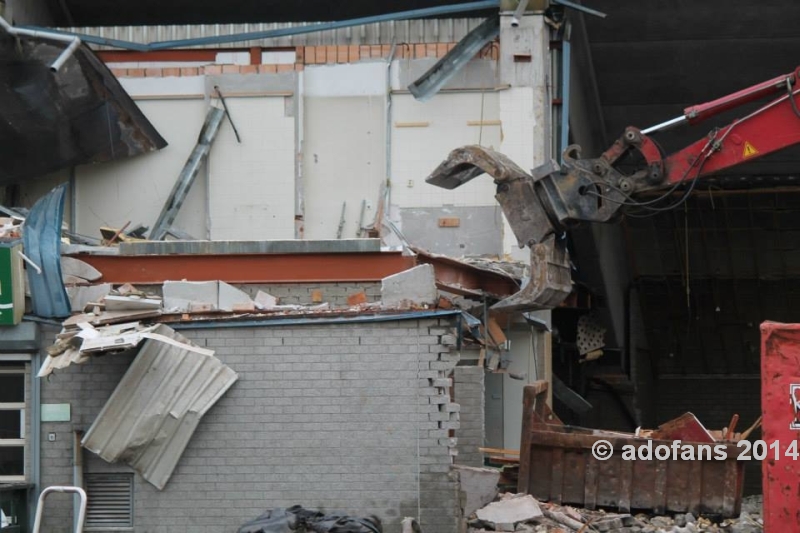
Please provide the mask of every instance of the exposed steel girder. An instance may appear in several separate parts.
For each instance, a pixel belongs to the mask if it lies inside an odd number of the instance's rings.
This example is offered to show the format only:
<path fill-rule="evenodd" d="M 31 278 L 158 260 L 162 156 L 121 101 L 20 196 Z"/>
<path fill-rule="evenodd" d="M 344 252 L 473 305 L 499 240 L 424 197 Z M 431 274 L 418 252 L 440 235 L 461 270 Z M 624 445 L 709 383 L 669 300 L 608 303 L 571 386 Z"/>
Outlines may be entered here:
<path fill-rule="evenodd" d="M 220 280 L 229 283 L 307 283 L 374 282 L 422 264 L 431 264 L 434 268 L 437 288 L 445 292 L 473 298 L 489 297 L 501 300 L 520 290 L 515 278 L 471 265 L 454 259 L 417 250 L 418 256 L 405 256 L 401 252 L 289 254 L 147 255 L 120 255 L 76 254 L 72 256 L 91 265 L 103 274 L 102 281 L 106 283 L 119 284 L 127 283 L 149 285 L 171 280 L 201 281 Z M 578 286 L 564 306 L 571 307 L 588 298 Z"/>
<path fill-rule="evenodd" d="M 420 252 L 416 258 L 418 264 L 431 264 L 434 268 L 437 287 L 446 292 L 471 297 L 492 296 L 501 300 L 519 291 L 519 286 L 511 276 L 506 276 L 473 266 L 451 258 Z"/>
<path fill-rule="evenodd" d="M 381 253 L 325 254 L 235 254 L 213 255 L 140 255 L 134 256 L 112 255 L 80 254 L 73 256 L 87 263 L 103 273 L 103 282 L 118 283 L 158 284 L 168 280 L 205 281 L 220 280 L 230 283 L 274 283 L 379 281 L 383 278 L 415 266 L 414 257 L 404 256 L 399 252 L 379 252 Z"/>

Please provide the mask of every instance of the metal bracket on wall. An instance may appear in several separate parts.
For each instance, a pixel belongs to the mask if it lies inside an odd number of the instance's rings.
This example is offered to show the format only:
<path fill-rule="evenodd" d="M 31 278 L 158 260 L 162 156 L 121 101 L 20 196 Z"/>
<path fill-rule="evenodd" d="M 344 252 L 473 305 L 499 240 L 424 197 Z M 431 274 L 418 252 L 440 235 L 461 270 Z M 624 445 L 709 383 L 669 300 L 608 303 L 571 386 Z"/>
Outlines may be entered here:
<path fill-rule="evenodd" d="M 234 123 L 233 123 L 231 115 L 225 99 L 218 86 L 215 85 L 214 88 L 223 106 L 226 115 L 235 135 L 237 142 L 241 144 L 241 139 L 237 129 Z"/>

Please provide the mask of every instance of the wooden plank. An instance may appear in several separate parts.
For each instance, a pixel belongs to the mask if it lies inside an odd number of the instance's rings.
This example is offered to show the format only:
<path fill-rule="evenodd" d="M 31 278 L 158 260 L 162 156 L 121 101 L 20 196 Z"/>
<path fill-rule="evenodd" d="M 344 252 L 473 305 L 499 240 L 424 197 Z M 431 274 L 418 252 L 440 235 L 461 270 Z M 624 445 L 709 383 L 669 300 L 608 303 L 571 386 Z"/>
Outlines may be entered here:
<path fill-rule="evenodd" d="M 424 128 L 430 126 L 430 122 L 424 121 L 418 122 L 395 122 L 395 128 Z"/>
<path fill-rule="evenodd" d="M 520 451 L 518 450 L 497 448 L 479 447 L 479 451 L 486 454 L 505 455 L 511 455 L 520 456 Z"/>
<path fill-rule="evenodd" d="M 467 122 L 467 126 L 473 127 L 478 126 L 478 127 L 483 126 L 502 126 L 502 120 L 490 120 L 476 121 L 472 120 Z"/>
<path fill-rule="evenodd" d="M 498 322 L 493 317 L 489 317 L 487 324 L 488 329 L 488 333 L 491 338 L 492 343 L 496 346 L 504 345 L 507 341 L 507 338 Z"/>
<path fill-rule="evenodd" d="M 518 485 L 518 493 L 529 493 L 530 488 L 531 476 L 532 432 L 534 424 L 533 418 L 537 402 L 540 398 L 542 394 L 546 392 L 549 387 L 547 382 L 543 381 L 538 381 L 524 387 L 523 396 L 523 409 L 522 432 L 520 450 L 520 471 Z"/>
<path fill-rule="evenodd" d="M 438 219 L 438 227 L 450 227 L 455 228 L 460 227 L 460 217 L 442 217 Z"/>

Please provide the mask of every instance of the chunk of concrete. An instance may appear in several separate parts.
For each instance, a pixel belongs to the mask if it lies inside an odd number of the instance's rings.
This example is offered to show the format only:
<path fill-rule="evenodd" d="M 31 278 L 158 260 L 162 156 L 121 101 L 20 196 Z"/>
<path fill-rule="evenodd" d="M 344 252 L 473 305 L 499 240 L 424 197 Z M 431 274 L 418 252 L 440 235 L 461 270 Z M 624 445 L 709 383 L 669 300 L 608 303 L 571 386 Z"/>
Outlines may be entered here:
<path fill-rule="evenodd" d="M 113 288 L 111 284 L 105 284 L 82 286 L 76 286 L 66 287 L 66 291 L 71 305 L 72 312 L 82 312 L 88 303 L 93 302 L 98 302 L 102 301 L 104 297 L 108 295 Z"/>
<path fill-rule="evenodd" d="M 433 266 L 429 264 L 424 264 L 382 279 L 381 292 L 381 301 L 382 307 L 387 308 L 433 305 L 438 301 L 438 294 L 435 283 L 435 274 Z"/>
<path fill-rule="evenodd" d="M 512 524 L 532 520 L 544 516 L 537 502 L 532 496 L 520 494 L 513 497 L 489 504 L 476 512 L 477 518 L 483 521 L 495 524 Z"/>
<path fill-rule="evenodd" d="M 470 466 L 456 465 L 452 467 L 458 473 L 459 485 L 460 501 L 464 516 L 468 517 L 494 500 L 498 492 L 497 485 L 500 478 L 500 471 L 495 469 L 470 467 Z"/>
<path fill-rule="evenodd" d="M 255 300 L 255 304 L 258 309 L 265 310 L 273 308 L 278 305 L 278 298 L 267 293 L 263 291 L 259 290 L 256 295 Z"/>
<path fill-rule="evenodd" d="M 129 296 L 125 296 L 107 295 L 104 299 L 105 309 L 109 311 L 138 310 L 156 310 L 161 309 L 162 301 L 159 299 L 154 299 Z"/>
<path fill-rule="evenodd" d="M 248 294 L 224 282 L 218 281 L 218 308 L 223 311 L 250 311 L 254 310 L 254 303 Z"/>
<path fill-rule="evenodd" d="M 217 281 L 196 282 L 180 281 L 165 281 L 163 285 L 163 303 L 165 311 L 175 313 L 190 312 L 200 310 L 212 311 L 218 309 L 218 297 L 219 285 Z"/>
<path fill-rule="evenodd" d="M 73 276 L 86 280 L 91 281 L 99 280 L 102 276 L 102 273 L 87 263 L 69 256 L 62 256 L 61 261 L 62 277 Z"/>

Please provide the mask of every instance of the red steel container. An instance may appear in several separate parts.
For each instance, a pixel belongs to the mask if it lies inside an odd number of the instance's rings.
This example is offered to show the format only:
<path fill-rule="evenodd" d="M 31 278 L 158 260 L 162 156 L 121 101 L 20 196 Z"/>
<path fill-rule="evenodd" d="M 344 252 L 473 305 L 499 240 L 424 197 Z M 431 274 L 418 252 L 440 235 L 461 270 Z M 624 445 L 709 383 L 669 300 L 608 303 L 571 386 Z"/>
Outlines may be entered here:
<path fill-rule="evenodd" d="M 765 531 L 769 533 L 800 533 L 800 457 L 791 452 L 800 452 L 800 400 L 800 324 L 784 324 L 772 322 L 766 322 L 761 325 L 762 349 L 762 434 L 768 450 L 767 457 L 762 461 L 763 477 L 763 511 Z M 775 457 L 775 448 L 771 448 L 777 440 L 779 444 L 778 458 Z"/>

